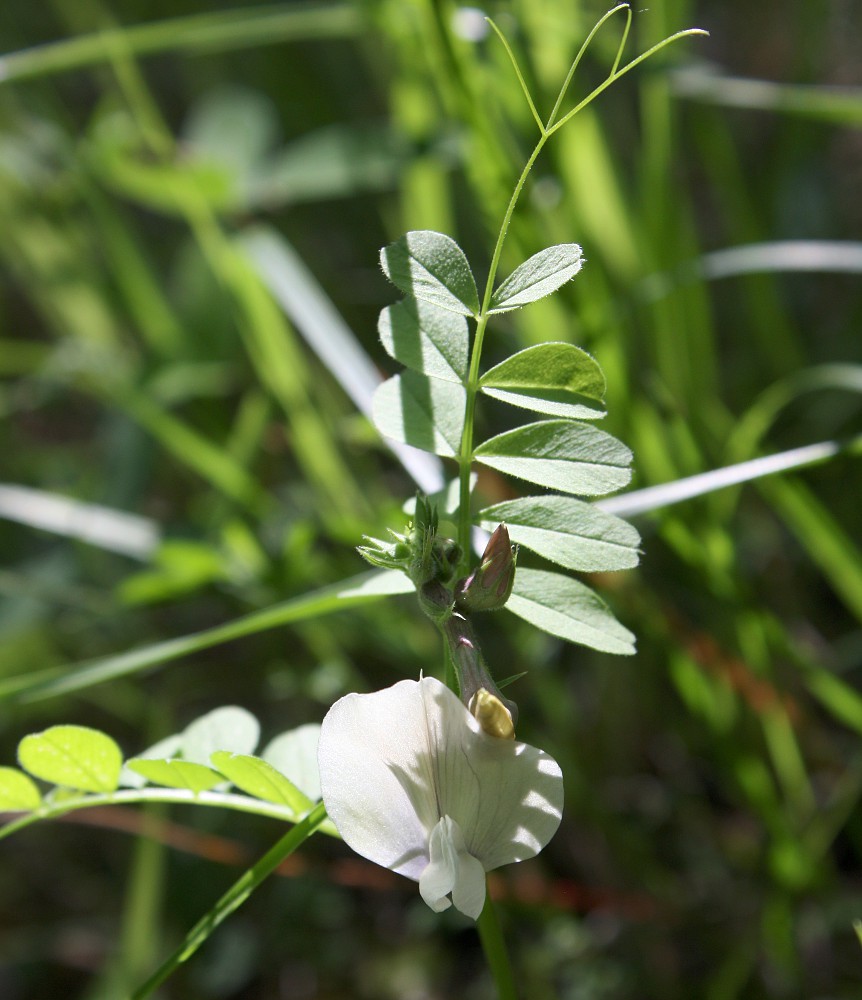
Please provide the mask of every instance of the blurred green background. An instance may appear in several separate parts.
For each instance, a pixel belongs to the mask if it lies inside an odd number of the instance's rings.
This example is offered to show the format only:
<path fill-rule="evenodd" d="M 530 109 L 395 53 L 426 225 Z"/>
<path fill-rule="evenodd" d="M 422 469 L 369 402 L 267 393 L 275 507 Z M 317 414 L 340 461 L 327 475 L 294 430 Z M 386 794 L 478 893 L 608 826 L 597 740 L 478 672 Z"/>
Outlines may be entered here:
<path fill-rule="evenodd" d="M 535 128 L 503 51 L 474 10 L 432 0 L 270 4 L 6 0 L 0 21 L 0 225 L 0 747 L 8 764 L 22 735 L 59 721 L 106 729 L 130 755 L 218 704 L 241 703 L 262 718 L 265 737 L 322 716 L 335 697 L 438 669 L 441 643 L 408 597 L 306 618 L 68 694 L 18 679 L 209 628 L 362 572 L 355 544 L 403 522 L 400 506 L 416 487 L 355 406 L 361 369 L 323 359 L 346 323 L 372 367 L 393 371 L 376 338 L 377 312 L 396 297 L 377 267 L 377 248 L 411 228 L 447 231 L 465 248 L 481 281 L 511 188 L 535 140 Z M 512 692 L 521 706 L 520 737 L 551 752 L 564 768 L 567 801 L 562 830 L 540 858 L 500 872 L 493 882 L 524 998 L 581 1000 L 849 1000 L 860 995 L 862 952 L 851 923 L 862 916 L 862 509 L 859 458 L 843 454 L 823 466 L 716 493 L 636 517 L 645 542 L 641 569 L 592 580 L 639 639 L 638 656 L 624 660 L 564 645 L 508 617 L 480 622 L 487 656 L 500 675 L 529 670 Z M 581 242 L 589 263 L 563 293 L 500 320 L 487 339 L 487 364 L 535 341 L 568 340 L 594 353 L 609 376 L 608 430 L 635 450 L 635 489 L 861 430 L 862 10 L 856 0 L 655 1 L 634 16 L 630 56 L 683 27 L 706 27 L 711 37 L 684 41 L 625 78 L 548 145 L 513 223 L 503 273 L 549 243 Z M 281 834 L 270 821 L 201 811 L 87 811 L 5 840 L 0 867 L 0 996 L 7 1000 L 62 996 L 114 1000 L 146 975 L 248 863 Z M 351 856 L 343 844 L 315 837 L 286 876 L 269 881 L 162 991 L 164 998 L 490 998 L 493 994 L 474 929 L 458 916 L 431 914 L 412 885 Z M 606 6 L 562 0 L 513 0 L 485 5 L 514 46 L 545 115 L 580 43 Z M 602 33 L 573 83 L 571 105 L 605 75 L 622 21 Z M 65 504 L 48 525 L 52 497 L 100 505 L 135 516 L 107 539 Z M 491 502 L 514 495 L 513 483 L 483 474 L 478 489 Z M 505 428 L 503 408 L 482 408 L 482 433 Z"/>

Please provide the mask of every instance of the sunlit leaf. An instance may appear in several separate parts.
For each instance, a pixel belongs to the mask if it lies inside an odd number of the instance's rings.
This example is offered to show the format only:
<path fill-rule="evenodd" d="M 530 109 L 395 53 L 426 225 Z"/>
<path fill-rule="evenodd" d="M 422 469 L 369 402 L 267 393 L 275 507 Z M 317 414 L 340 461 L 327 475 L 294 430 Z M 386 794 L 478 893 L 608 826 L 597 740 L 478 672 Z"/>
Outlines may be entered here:
<path fill-rule="evenodd" d="M 15 768 L 9 767 L 0 767 L 0 811 L 31 811 L 37 809 L 41 803 L 41 796 L 38 788 L 32 780 L 27 775 Z"/>
<path fill-rule="evenodd" d="M 32 775 L 54 784 L 85 791 L 108 793 L 117 789 L 122 762 L 121 751 L 115 742 L 104 733 L 90 728 L 72 725 L 58 725 L 24 738 L 18 746 L 18 759 L 22 767 Z"/>
<path fill-rule="evenodd" d="M 528 348 L 515 354 L 488 371 L 480 380 L 480 387 L 485 394 L 527 409 L 560 417 L 595 419 L 605 416 L 604 397 L 606 386 L 604 375 L 599 365 L 589 354 L 570 344 L 562 343 L 545 343 Z"/>
<path fill-rule="evenodd" d="M 581 246 L 574 244 L 561 244 L 544 249 L 531 257 L 521 265 L 501 284 L 492 297 L 490 312 L 501 312 L 515 309 L 551 294 L 578 273 L 583 263 Z"/>
<path fill-rule="evenodd" d="M 511 540 L 568 569 L 591 572 L 628 569 L 637 565 L 640 540 L 637 530 L 626 522 L 601 510 L 594 505 L 571 497 L 554 496 L 520 497 L 481 510 L 479 523 L 489 531 L 505 521 Z"/>
<path fill-rule="evenodd" d="M 409 371 L 405 371 L 381 384 L 375 393 L 372 403 L 372 415 L 376 426 L 383 435 L 442 456 L 454 457 L 458 451 L 463 427 L 466 393 L 462 386 Z"/>
<path fill-rule="evenodd" d="M 276 736 L 262 751 L 261 757 L 280 772 L 288 777 L 292 783 L 313 801 L 321 797 L 317 756 L 320 728 L 319 723 L 310 723 Z"/>
<path fill-rule="evenodd" d="M 549 420 L 530 424 L 499 435 L 485 442 L 476 449 L 475 456 L 478 461 L 497 470 L 546 487 L 574 494 L 599 495 L 619 489 L 630 481 L 631 451 L 618 440 L 590 425 L 563 420 Z"/>
<path fill-rule="evenodd" d="M 174 758 L 165 760 L 138 758 L 125 762 L 127 768 L 142 775 L 149 781 L 156 784 L 173 788 L 185 789 L 195 793 L 208 790 L 224 782 L 224 776 L 206 765 Z"/>
<path fill-rule="evenodd" d="M 463 316 L 421 300 L 408 298 L 386 308 L 381 312 L 378 327 L 381 342 L 389 355 L 413 370 L 453 382 L 464 382 L 467 373 L 469 340 L 467 322 Z"/>
<path fill-rule="evenodd" d="M 159 741 L 137 755 L 135 759 L 165 759 L 172 758 L 180 752 L 182 741 L 182 733 L 175 733 Z M 125 764 L 122 769 L 119 780 L 119 784 L 124 787 L 135 788 L 142 788 L 146 783 L 146 777 L 132 770 Z"/>
<path fill-rule="evenodd" d="M 519 568 L 516 574 L 514 588 L 505 608 L 542 630 L 567 641 L 610 653 L 628 655 L 635 653 L 635 636 L 617 621 L 606 604 L 597 594 L 581 583 L 567 576 L 542 570 Z"/>
<path fill-rule="evenodd" d="M 245 709 L 237 706 L 225 706 L 213 710 L 189 724 L 182 735 L 180 749 L 183 759 L 205 765 L 209 763 L 210 755 L 217 750 L 226 750 L 241 754 L 250 754 L 256 749 L 260 734 L 260 726 L 255 716 Z"/>
<path fill-rule="evenodd" d="M 303 814 L 313 806 L 312 801 L 284 775 L 269 763 L 256 756 L 233 754 L 228 751 L 219 751 L 211 755 L 211 764 L 238 788 L 250 795 L 267 801 L 286 806 L 298 815 Z"/>
<path fill-rule="evenodd" d="M 464 253 L 455 241 L 444 234 L 426 230 L 409 232 L 380 251 L 380 260 L 383 271 L 393 284 L 406 294 L 463 315 L 477 315 L 479 308 L 478 295 L 473 277 Z"/>

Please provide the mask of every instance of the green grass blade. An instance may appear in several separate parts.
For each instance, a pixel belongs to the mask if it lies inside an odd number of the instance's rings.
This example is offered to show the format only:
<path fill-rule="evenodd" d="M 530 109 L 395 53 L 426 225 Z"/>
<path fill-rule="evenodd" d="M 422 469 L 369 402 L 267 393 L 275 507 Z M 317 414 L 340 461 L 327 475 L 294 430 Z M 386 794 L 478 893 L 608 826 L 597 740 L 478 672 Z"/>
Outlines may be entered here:
<path fill-rule="evenodd" d="M 0 517 L 41 530 L 68 537 L 140 560 L 149 560 L 159 544 L 159 527 L 151 519 L 49 492 L 15 484 L 0 484 Z"/>
<path fill-rule="evenodd" d="M 309 815 L 286 834 L 251 868 L 242 875 L 207 914 L 190 930 L 181 944 L 172 954 L 132 996 L 132 1000 L 145 1000 L 183 963 L 191 957 L 221 923 L 245 902 L 262 881 L 276 870 L 278 866 L 309 838 L 326 818 L 326 810 L 321 802 Z"/>
<path fill-rule="evenodd" d="M 771 81 L 725 76 L 711 68 L 687 67 L 672 74 L 672 86 L 676 95 L 693 101 L 754 110 L 765 110 L 776 113 L 797 115 L 839 125 L 856 126 L 862 124 L 862 87 L 809 86 L 778 83 Z"/>
<path fill-rule="evenodd" d="M 53 668 L 30 675 L 9 678 L 0 685 L 0 698 L 9 697 L 16 701 L 35 701 L 58 696 L 172 661 L 219 644 L 270 629 L 317 617 L 343 609 L 374 601 L 386 596 L 411 592 L 413 588 L 406 576 L 394 571 L 381 573 L 372 571 L 248 615 L 216 627 L 68 668 Z"/>
<path fill-rule="evenodd" d="M 190 55 L 281 43 L 292 40 L 326 39 L 353 36 L 362 24 L 358 10 L 354 4 L 307 3 L 231 10 L 128 26 L 80 36 L 13 53 L 0 57 L 0 83 L 54 74 L 110 62 L 118 38 L 129 52 L 137 56 L 168 52 L 180 52 Z"/>
<path fill-rule="evenodd" d="M 273 230 L 257 227 L 240 236 L 237 243 L 248 256 L 260 277 L 306 341 L 344 390 L 362 414 L 370 418 L 372 397 L 381 380 L 376 368 L 317 281 L 286 240 Z M 388 444 L 423 492 L 433 495 L 443 487 L 441 463 L 434 457 L 405 448 L 395 441 Z"/>
<path fill-rule="evenodd" d="M 685 501 L 711 492 L 779 473 L 820 464 L 842 454 L 857 454 L 862 452 L 862 435 L 847 442 L 825 441 L 744 462 L 610 498 L 597 501 L 597 507 L 622 517 L 630 517 Z"/>

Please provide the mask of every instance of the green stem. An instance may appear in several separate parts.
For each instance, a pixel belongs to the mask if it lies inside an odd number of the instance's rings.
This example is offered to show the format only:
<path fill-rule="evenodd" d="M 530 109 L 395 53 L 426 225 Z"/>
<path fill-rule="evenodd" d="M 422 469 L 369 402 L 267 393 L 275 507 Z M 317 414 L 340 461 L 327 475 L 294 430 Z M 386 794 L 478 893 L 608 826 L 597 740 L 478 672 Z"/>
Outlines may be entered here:
<path fill-rule="evenodd" d="M 486 893 L 485 904 L 477 922 L 477 928 L 484 953 L 496 987 L 499 1000 L 517 1000 L 517 996 L 514 979 L 497 913 L 490 895 Z"/>
<path fill-rule="evenodd" d="M 260 883 L 268 876 L 313 833 L 326 818 L 326 810 L 321 802 L 303 821 L 289 831 L 251 868 L 244 873 L 213 907 L 188 933 L 182 943 L 132 996 L 131 1000 L 145 1000 L 183 963 L 189 959 L 224 920 L 243 904 Z"/>
<path fill-rule="evenodd" d="M 209 791 L 195 792 L 185 789 L 148 787 L 140 789 L 127 789 L 104 794 L 83 793 L 80 798 L 63 800 L 56 803 L 44 803 L 37 809 L 10 821 L 0 828 L 0 840 L 41 821 L 56 819 L 78 810 L 103 806 L 129 805 L 147 803 L 182 804 L 224 808 L 264 816 L 293 824 L 297 819 L 296 814 L 285 806 L 244 795 Z M 322 832 L 336 835 L 334 825 L 322 821 Z"/>
<path fill-rule="evenodd" d="M 479 372 L 483 340 L 489 317 L 489 310 L 503 247 L 514 211 L 528 176 L 548 137 L 547 133 L 543 132 L 522 171 L 515 186 L 499 231 L 493 254 L 485 287 L 482 304 L 477 320 L 477 327 L 472 348 L 466 390 L 465 418 L 459 453 L 459 516 L 458 541 L 463 553 L 462 559 L 464 572 L 469 571 L 471 547 L 470 474 L 473 457 L 473 439 L 475 404 L 479 386 Z"/>

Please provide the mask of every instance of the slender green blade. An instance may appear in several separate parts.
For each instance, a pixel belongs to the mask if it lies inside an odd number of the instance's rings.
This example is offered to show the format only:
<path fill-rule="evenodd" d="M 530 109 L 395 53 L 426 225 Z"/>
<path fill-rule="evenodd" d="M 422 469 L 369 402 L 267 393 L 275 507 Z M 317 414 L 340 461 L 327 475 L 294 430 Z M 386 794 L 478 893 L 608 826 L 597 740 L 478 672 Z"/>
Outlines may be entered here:
<path fill-rule="evenodd" d="M 598 495 L 611 492 L 624 486 L 630 481 L 632 456 L 629 449 L 615 438 L 589 425 L 563 420 L 549 420 L 530 424 L 499 435 L 485 442 L 476 449 L 475 458 L 480 462 L 500 471 L 539 485 L 573 494 Z"/>
<path fill-rule="evenodd" d="M 604 601 L 593 591 L 581 583 L 569 577 L 542 570 L 518 568 L 513 591 L 505 608 L 542 630 L 567 641 L 613 654 L 630 655 L 635 652 L 635 636 L 618 622 Z"/>
<path fill-rule="evenodd" d="M 372 417 L 379 431 L 385 436 L 441 456 L 454 457 L 459 449 L 464 419 L 466 393 L 463 386 L 408 371 L 387 380 L 376 391 L 372 401 Z"/>
<path fill-rule="evenodd" d="M 485 394 L 524 408 L 554 416 L 579 419 L 596 419 L 605 416 L 604 398 L 606 383 L 601 367 L 589 354 L 573 345 L 565 343 L 545 343 L 518 352 L 488 371 L 480 380 L 480 388 Z"/>
<path fill-rule="evenodd" d="M 175 51 L 193 54 L 201 52 L 228 51 L 251 46 L 282 43 L 292 39 L 304 40 L 355 35 L 360 25 L 359 12 L 350 4 L 316 2 L 312 4 L 294 3 L 206 13 L 100 31 L 9 54 L 0 58 L 0 82 L 56 73 L 108 62 L 120 51 L 133 56 Z"/>
<path fill-rule="evenodd" d="M 493 295 L 489 312 L 497 313 L 515 309 L 553 293 L 580 271 L 583 263 L 581 246 L 574 244 L 562 244 L 547 248 L 534 255 L 518 267 L 499 287 Z"/>
<path fill-rule="evenodd" d="M 382 249 L 380 255 L 382 269 L 391 282 L 407 295 L 466 316 L 475 316 L 479 310 L 477 289 L 465 255 L 456 242 L 446 235 L 428 230 L 409 232 L 392 244 Z"/>
<path fill-rule="evenodd" d="M 415 588 L 401 571 L 378 571 L 374 570 L 250 614 L 214 628 L 153 644 L 68 668 L 53 668 L 6 679 L 0 687 L 0 696 L 23 701 L 33 701 L 56 696 L 131 674 L 190 655 L 204 649 L 273 628 L 310 619 L 393 595 L 410 593 Z"/>
<path fill-rule="evenodd" d="M 636 529 L 624 521 L 603 511 L 594 505 L 571 497 L 553 496 L 531 496 L 503 502 L 480 511 L 479 522 L 484 529 L 492 530 L 501 522 L 505 522 L 511 539 L 551 561 L 574 571 L 594 572 L 620 570 L 635 567 L 639 560 L 640 537 Z"/>

